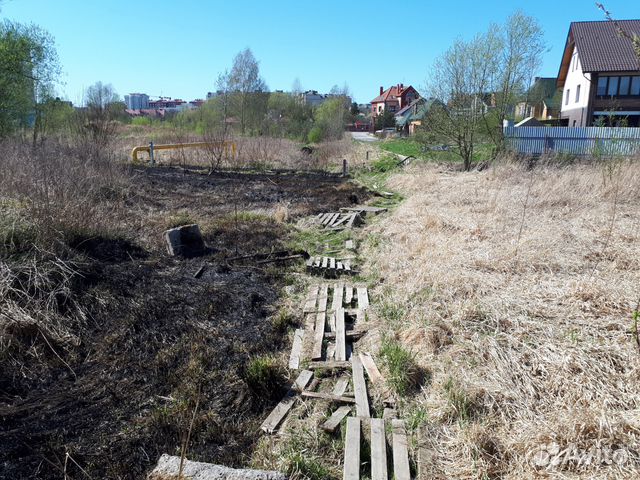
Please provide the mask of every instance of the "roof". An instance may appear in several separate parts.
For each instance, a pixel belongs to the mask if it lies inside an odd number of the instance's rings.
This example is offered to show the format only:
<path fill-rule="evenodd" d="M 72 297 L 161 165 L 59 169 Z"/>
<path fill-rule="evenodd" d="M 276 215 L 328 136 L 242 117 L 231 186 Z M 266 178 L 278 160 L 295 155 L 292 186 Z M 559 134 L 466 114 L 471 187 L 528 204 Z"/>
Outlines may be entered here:
<path fill-rule="evenodd" d="M 640 70 L 640 62 L 634 50 L 633 41 L 619 33 L 619 28 L 631 36 L 640 34 L 640 20 L 625 20 L 613 21 L 608 20 L 604 21 L 571 22 L 558 78 L 558 85 L 564 85 L 571 57 L 574 44 L 579 54 L 582 70 L 587 73 L 592 72 L 608 72 Z"/>
<path fill-rule="evenodd" d="M 373 99 L 370 103 L 380 103 L 385 102 L 391 100 L 395 100 L 399 96 L 404 94 L 411 90 L 416 90 L 412 86 L 408 86 L 399 91 L 399 85 L 394 85 L 386 90 L 381 94 Z"/>
<path fill-rule="evenodd" d="M 423 119 L 435 101 L 432 99 L 418 98 L 410 104 L 398 111 L 395 115 L 396 124 L 399 126 L 403 126 L 411 121 Z"/>

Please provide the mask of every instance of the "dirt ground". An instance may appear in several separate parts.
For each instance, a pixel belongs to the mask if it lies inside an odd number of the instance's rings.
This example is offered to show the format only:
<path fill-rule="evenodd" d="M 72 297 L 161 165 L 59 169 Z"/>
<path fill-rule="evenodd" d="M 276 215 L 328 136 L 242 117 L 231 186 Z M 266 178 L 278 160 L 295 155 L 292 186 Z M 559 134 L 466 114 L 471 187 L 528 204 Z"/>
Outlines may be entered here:
<path fill-rule="evenodd" d="M 317 174 L 220 173 L 210 176 L 168 168 L 140 168 L 132 171 L 136 181 L 118 211 L 117 228 L 127 236 L 79 238 L 70 245 L 76 251 L 73 295 L 86 311 L 85 320 L 77 325 L 77 345 L 67 349 L 42 347 L 43 357 L 19 371 L 10 367 L 0 373 L 0 478 L 142 478 L 162 453 L 179 454 L 182 439 L 193 420 L 189 459 L 242 467 L 254 447 L 260 422 L 283 393 L 276 388 L 268 396 L 248 383 L 246 367 L 250 358 L 285 348 L 286 331 L 271 319 L 276 311 L 280 289 L 290 280 L 284 267 L 233 263 L 224 260 L 230 256 L 282 250 L 292 227 L 273 218 L 292 219 L 365 201 L 366 192 L 336 176 Z M 161 243 L 161 231 L 180 220 L 199 222 L 210 251 L 203 257 L 184 259 L 168 258 Z M 41 342 L 36 333 L 22 342 Z M 202 264 L 206 267 L 201 277 L 193 277 Z"/>

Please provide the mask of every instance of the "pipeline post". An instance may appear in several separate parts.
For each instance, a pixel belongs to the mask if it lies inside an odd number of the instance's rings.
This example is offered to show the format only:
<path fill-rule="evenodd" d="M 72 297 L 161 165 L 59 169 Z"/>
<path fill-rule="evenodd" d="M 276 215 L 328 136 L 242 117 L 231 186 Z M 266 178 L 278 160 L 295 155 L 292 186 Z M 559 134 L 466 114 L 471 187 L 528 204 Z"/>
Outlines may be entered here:
<path fill-rule="evenodd" d="M 149 148 L 150 160 L 151 166 L 153 166 L 155 165 L 154 154 L 154 146 L 152 140 L 149 144 Z"/>
<path fill-rule="evenodd" d="M 368 162 L 369 158 L 369 151 L 366 151 L 366 159 Z"/>

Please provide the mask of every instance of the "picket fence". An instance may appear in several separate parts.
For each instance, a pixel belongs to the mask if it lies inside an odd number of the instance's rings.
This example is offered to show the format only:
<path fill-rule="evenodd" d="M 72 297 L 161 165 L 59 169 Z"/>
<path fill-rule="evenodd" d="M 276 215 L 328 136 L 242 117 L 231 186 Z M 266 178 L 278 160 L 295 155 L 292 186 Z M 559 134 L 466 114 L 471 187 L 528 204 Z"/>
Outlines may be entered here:
<path fill-rule="evenodd" d="M 597 156 L 634 155 L 640 153 L 640 128 L 604 127 L 518 127 L 510 126 L 503 129 L 507 148 L 520 154 L 529 155 L 541 155 L 547 153 L 560 153 L 581 156 Z"/>

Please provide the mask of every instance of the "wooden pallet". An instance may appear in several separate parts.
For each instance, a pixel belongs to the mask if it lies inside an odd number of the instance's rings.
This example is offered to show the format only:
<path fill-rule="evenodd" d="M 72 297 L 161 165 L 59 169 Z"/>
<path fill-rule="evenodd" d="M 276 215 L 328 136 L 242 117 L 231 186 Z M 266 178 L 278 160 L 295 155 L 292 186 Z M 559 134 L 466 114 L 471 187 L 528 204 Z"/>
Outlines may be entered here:
<path fill-rule="evenodd" d="M 341 212 L 334 212 L 322 213 L 316 216 L 314 222 L 318 225 L 323 228 L 339 230 L 358 226 L 364 222 L 360 211 L 343 211 Z"/>
<path fill-rule="evenodd" d="M 350 258 L 342 260 L 334 257 L 318 256 L 314 257 L 310 257 L 306 262 L 306 269 L 308 273 L 318 275 L 335 278 L 341 275 L 352 275 L 356 273 L 352 266 Z"/>

